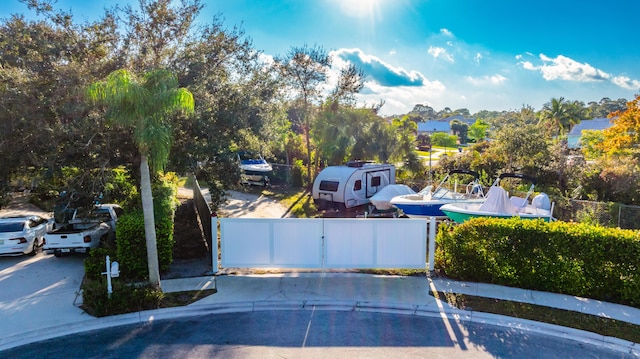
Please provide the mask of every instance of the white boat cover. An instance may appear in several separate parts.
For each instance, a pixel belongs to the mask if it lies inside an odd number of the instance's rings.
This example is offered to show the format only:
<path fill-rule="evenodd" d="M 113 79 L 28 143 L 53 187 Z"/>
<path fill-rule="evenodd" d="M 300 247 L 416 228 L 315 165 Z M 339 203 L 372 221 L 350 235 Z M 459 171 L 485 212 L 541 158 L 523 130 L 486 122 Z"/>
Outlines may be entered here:
<path fill-rule="evenodd" d="M 510 215 L 516 215 L 517 211 L 517 207 L 513 205 L 509 198 L 507 191 L 503 188 L 499 186 L 492 186 L 489 190 L 487 194 L 485 202 L 479 207 L 479 211 L 486 212 L 503 214 Z"/>
<path fill-rule="evenodd" d="M 390 202 L 391 199 L 397 196 L 417 193 L 409 187 L 403 184 L 391 184 L 393 185 L 388 185 L 381 189 L 380 191 L 370 198 L 370 202 L 379 210 L 386 210 L 391 209 L 392 205 Z"/>

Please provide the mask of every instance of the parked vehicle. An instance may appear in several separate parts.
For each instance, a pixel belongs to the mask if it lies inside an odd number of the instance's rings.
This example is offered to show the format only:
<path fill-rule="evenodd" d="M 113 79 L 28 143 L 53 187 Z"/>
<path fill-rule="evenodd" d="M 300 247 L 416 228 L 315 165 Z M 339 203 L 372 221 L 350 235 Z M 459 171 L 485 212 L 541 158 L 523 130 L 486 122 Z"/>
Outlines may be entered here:
<path fill-rule="evenodd" d="M 240 163 L 239 166 L 241 170 L 243 183 L 259 185 L 267 187 L 270 183 L 269 174 L 270 176 L 273 170 L 271 165 L 258 153 L 254 153 L 247 151 L 242 151 L 237 153 L 238 159 Z"/>
<path fill-rule="evenodd" d="M 113 204 L 102 204 L 96 206 L 85 215 L 78 215 L 80 210 L 76 209 L 71 219 L 65 223 L 56 223 L 56 229 L 46 234 L 43 250 L 47 253 L 59 256 L 65 253 L 87 253 L 91 248 L 95 248 L 101 243 L 115 238 L 115 229 L 118 218 L 122 215 L 123 211 L 120 206 Z"/>
<path fill-rule="evenodd" d="M 389 184 L 395 184 L 395 166 L 388 164 L 378 164 L 362 161 L 353 161 L 341 166 L 331 166 L 324 169 L 320 172 L 314 181 L 312 189 L 312 195 L 317 208 L 322 209 L 336 208 L 343 209 L 355 207 L 370 204 L 370 198 Z"/>
<path fill-rule="evenodd" d="M 0 255 L 19 255 L 26 254 L 35 255 L 40 247 L 43 245 L 46 232 L 51 228 L 51 223 L 45 218 L 35 215 L 30 215 L 26 216 L 0 218 Z"/>
<path fill-rule="evenodd" d="M 456 222 L 463 222 L 471 218 L 480 217 L 510 218 L 515 217 L 523 219 L 541 219 L 547 222 L 552 220 L 553 205 L 550 201 L 548 195 L 541 193 L 536 196 L 529 202 L 534 189 L 536 180 L 533 178 L 522 174 L 504 173 L 499 176 L 489 190 L 487 194 L 486 199 L 483 203 L 452 203 L 444 205 L 440 208 L 449 218 Z M 508 192 L 500 185 L 500 181 L 505 178 L 514 178 L 527 180 L 531 182 L 529 190 L 524 198 L 513 196 L 509 197 Z"/>
<path fill-rule="evenodd" d="M 485 201 L 485 198 L 482 187 L 479 181 L 479 175 L 476 171 L 462 170 L 451 170 L 434 190 L 432 186 L 427 186 L 419 192 L 397 196 L 391 199 L 390 203 L 404 212 L 407 216 L 417 218 L 434 217 L 442 219 L 447 217 L 439 208 L 445 204 L 452 203 L 481 203 Z M 461 175 L 467 177 L 473 177 L 472 181 L 459 183 L 457 179 Z"/>

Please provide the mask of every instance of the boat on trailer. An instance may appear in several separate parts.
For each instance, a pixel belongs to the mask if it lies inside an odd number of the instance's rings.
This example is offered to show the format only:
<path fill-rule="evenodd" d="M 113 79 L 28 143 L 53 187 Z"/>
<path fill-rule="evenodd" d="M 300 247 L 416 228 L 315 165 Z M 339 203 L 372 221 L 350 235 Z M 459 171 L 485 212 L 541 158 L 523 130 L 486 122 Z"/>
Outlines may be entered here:
<path fill-rule="evenodd" d="M 242 174 L 242 179 L 243 183 L 256 185 L 269 186 L 270 182 L 269 176 L 270 176 L 273 170 L 272 166 L 263 158 L 261 154 L 247 151 L 242 151 L 237 153 L 239 164 Z"/>
<path fill-rule="evenodd" d="M 434 190 L 432 185 L 423 188 L 421 191 L 394 197 L 390 201 L 391 204 L 404 212 L 406 216 L 420 218 L 435 217 L 441 219 L 446 218 L 446 214 L 441 211 L 440 207 L 445 204 L 452 203 L 482 203 L 485 199 L 483 189 L 479 181 L 479 174 L 474 171 L 457 169 L 449 172 Z M 473 180 L 461 186 L 463 192 L 459 192 L 457 179 L 460 175 L 471 176 Z"/>
<path fill-rule="evenodd" d="M 479 203 L 451 203 L 441 206 L 440 210 L 445 213 L 447 217 L 456 222 L 461 223 L 472 218 L 483 217 L 506 218 L 510 218 L 514 217 L 522 219 L 541 219 L 548 222 L 553 219 L 552 214 L 554 204 L 550 202 L 548 195 L 544 193 L 540 193 L 530 201 L 529 200 L 534 191 L 536 180 L 533 178 L 522 174 L 508 173 L 504 173 L 498 177 L 488 191 L 485 202 Z M 500 185 L 500 181 L 506 178 L 514 178 L 526 180 L 532 182 L 525 197 L 509 196 L 508 192 Z"/>

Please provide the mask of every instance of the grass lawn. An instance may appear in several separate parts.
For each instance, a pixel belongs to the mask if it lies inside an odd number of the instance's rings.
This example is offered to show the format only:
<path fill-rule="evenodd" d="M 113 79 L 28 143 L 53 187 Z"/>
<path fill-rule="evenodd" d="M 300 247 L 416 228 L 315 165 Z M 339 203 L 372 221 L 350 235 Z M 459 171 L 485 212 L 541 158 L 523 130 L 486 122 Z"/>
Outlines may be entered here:
<path fill-rule="evenodd" d="M 640 343 L 640 326 L 625 322 L 577 312 L 524 303 L 516 302 L 459 294 L 439 292 L 430 294 L 449 303 L 459 309 L 489 313 L 524 319 L 547 323 L 591 332 L 606 336 L 627 340 L 636 343 Z"/>

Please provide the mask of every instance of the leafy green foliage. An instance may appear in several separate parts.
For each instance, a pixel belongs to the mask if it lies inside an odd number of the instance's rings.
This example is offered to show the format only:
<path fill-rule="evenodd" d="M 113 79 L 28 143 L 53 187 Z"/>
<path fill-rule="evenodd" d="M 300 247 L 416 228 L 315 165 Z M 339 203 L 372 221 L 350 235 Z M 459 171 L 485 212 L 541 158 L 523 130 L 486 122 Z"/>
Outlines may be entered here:
<path fill-rule="evenodd" d="M 478 218 L 459 225 L 442 225 L 437 237 L 436 265 L 450 277 L 463 280 L 492 283 L 529 289 L 561 293 L 609 301 L 629 305 L 640 306 L 640 278 L 637 273 L 640 266 L 640 237 L 633 231 L 562 222 L 551 223 L 514 219 L 509 220 L 485 218 Z"/>
<path fill-rule="evenodd" d="M 157 309 L 162 301 L 164 295 L 162 291 L 149 284 L 142 285 L 129 283 L 124 282 L 121 278 L 116 278 L 112 280 L 113 293 L 109 296 L 107 290 L 106 278 L 100 278 L 96 280 L 87 280 L 82 283 L 83 297 L 83 309 L 91 315 L 99 317 L 153 309 Z"/>
<path fill-rule="evenodd" d="M 487 137 L 490 126 L 485 120 L 479 119 L 474 122 L 468 129 L 468 136 L 470 140 L 474 142 L 478 142 L 483 140 Z"/>
<path fill-rule="evenodd" d="M 147 269 L 147 254 L 145 242 L 144 219 L 142 211 L 136 211 L 122 215 L 119 219 L 116 229 L 117 259 L 119 259 L 121 275 L 125 278 L 142 279 L 147 278 L 148 274 Z"/>
<path fill-rule="evenodd" d="M 91 250 L 88 256 L 84 261 L 84 266 L 86 279 L 91 280 L 96 280 L 105 276 L 101 274 L 106 271 L 106 256 L 109 255 L 112 262 L 117 260 L 116 257 L 116 252 L 115 248 L 98 247 Z"/>
<path fill-rule="evenodd" d="M 147 277 L 148 271 L 144 218 L 141 208 L 140 200 L 138 197 L 136 206 L 132 207 L 131 211 L 120 217 L 116 229 L 116 237 L 117 257 L 120 262 L 120 267 L 124 277 L 135 279 L 142 279 Z M 173 237 L 175 209 L 178 203 L 176 197 L 179 178 L 173 173 L 169 173 L 160 177 L 153 183 L 155 227 L 156 231 L 159 267 L 161 272 L 168 271 L 173 260 L 173 251 L 174 241 Z"/>
<path fill-rule="evenodd" d="M 440 132 L 436 132 L 431 135 L 431 141 L 432 145 L 436 146 L 447 147 L 456 147 L 457 143 L 458 137 L 454 135 L 449 135 L 445 133 Z"/>

